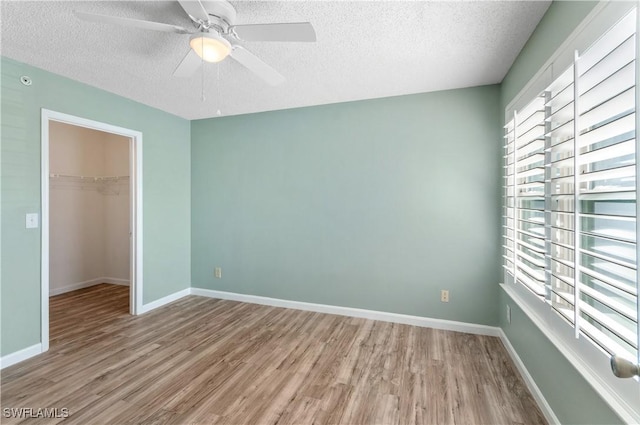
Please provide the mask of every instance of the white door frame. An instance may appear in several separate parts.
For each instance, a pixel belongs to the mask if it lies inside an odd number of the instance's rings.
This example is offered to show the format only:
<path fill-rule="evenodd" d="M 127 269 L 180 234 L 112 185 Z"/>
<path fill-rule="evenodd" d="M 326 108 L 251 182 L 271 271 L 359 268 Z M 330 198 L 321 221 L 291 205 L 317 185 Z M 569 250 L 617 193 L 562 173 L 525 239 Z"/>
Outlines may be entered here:
<path fill-rule="evenodd" d="M 143 291 L 143 283 L 142 248 L 143 244 L 142 227 L 143 214 L 142 207 L 142 132 L 136 131 L 50 110 L 43 108 L 41 118 L 41 266 L 41 336 L 42 352 L 47 351 L 49 347 L 49 242 L 50 238 L 49 215 L 49 122 L 55 121 L 124 136 L 130 139 L 130 223 L 131 228 L 130 239 L 130 314 L 135 315 L 142 313 Z"/>

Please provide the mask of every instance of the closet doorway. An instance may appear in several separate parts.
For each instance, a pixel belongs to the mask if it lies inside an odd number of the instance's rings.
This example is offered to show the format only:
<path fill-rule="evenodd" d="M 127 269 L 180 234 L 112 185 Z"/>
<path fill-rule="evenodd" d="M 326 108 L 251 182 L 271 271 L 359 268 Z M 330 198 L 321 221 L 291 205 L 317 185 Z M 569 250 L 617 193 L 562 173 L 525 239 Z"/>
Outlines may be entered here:
<path fill-rule="evenodd" d="M 142 133 L 135 131 L 43 109 L 42 114 L 42 295 L 42 349 L 46 351 L 52 338 L 68 323 L 82 322 L 83 315 L 100 314 L 138 314 L 142 312 Z M 50 305 L 54 321 L 50 324 Z M 50 325 L 55 326 L 51 335 Z"/>

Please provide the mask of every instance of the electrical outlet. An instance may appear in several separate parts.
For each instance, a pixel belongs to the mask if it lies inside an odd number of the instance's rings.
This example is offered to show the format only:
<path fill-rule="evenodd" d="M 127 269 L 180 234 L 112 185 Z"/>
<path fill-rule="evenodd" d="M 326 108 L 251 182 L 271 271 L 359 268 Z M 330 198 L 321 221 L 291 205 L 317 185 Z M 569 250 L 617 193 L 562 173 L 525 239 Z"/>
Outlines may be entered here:
<path fill-rule="evenodd" d="M 449 303 L 449 291 L 447 290 L 441 290 L 441 302 Z"/>
<path fill-rule="evenodd" d="M 506 319 L 508 324 L 512 323 L 511 322 L 511 310 L 510 305 L 507 304 L 506 307 Z"/>
<path fill-rule="evenodd" d="M 221 267 L 216 267 L 214 270 L 215 278 L 221 278 L 222 276 L 222 271 Z"/>

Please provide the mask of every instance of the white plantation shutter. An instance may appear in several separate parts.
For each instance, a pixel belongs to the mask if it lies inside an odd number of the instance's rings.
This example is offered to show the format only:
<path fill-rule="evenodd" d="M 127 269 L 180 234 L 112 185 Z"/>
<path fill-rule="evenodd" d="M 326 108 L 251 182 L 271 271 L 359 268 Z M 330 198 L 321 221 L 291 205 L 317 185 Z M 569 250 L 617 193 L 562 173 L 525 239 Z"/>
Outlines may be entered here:
<path fill-rule="evenodd" d="M 503 265 L 516 283 L 521 284 L 544 300 L 574 328 L 576 337 L 583 336 L 607 353 L 621 355 L 638 360 L 638 298 L 636 222 L 637 215 L 636 150 L 636 35 L 637 17 L 634 9 L 584 52 L 577 52 L 572 66 L 560 73 L 548 87 L 525 107 L 514 111 L 512 120 L 505 126 L 504 162 Z"/>
<path fill-rule="evenodd" d="M 522 283 L 538 295 L 545 295 L 545 231 L 544 208 L 545 187 L 544 181 L 545 141 L 545 118 L 544 97 L 537 97 L 527 106 L 516 113 L 515 120 L 515 215 L 516 219 L 515 228 L 515 272 L 516 280 Z"/>
<path fill-rule="evenodd" d="M 547 183 L 545 193 L 547 236 L 546 264 L 547 280 L 547 300 L 560 315 L 571 323 L 574 324 L 575 270 L 574 245 L 575 241 L 574 227 L 575 223 L 574 166 L 574 86 L 573 82 L 574 70 L 572 66 L 561 75 L 546 91 L 546 170 L 545 179 Z"/>
<path fill-rule="evenodd" d="M 578 304 L 579 330 L 610 354 L 628 354 L 634 358 L 638 358 L 638 301 L 636 263 L 636 185 L 635 96 L 636 16 L 631 13 L 580 56 L 576 64 L 578 71 L 577 84 L 578 92 L 577 147 L 579 220 L 578 257 Z"/>
<path fill-rule="evenodd" d="M 514 274 L 515 248 L 515 232 L 514 227 L 515 221 L 515 188 L 514 171 L 515 153 L 514 122 L 512 119 L 505 127 L 503 162 L 503 198 L 504 202 L 503 207 L 503 267 L 512 275 Z"/>

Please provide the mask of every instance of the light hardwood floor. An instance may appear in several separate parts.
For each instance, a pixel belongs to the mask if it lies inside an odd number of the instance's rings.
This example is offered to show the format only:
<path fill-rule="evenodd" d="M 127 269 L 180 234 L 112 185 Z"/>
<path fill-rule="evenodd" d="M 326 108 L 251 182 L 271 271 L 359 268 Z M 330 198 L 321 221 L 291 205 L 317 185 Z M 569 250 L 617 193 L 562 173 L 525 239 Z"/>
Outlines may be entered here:
<path fill-rule="evenodd" d="M 128 288 L 103 284 L 51 298 L 51 346 L 48 352 L 2 371 L 1 400 L 2 408 L 69 408 L 70 416 L 65 419 L 30 419 L 23 423 L 106 424 L 362 424 L 523 424 L 546 423 L 498 338 L 345 317 L 190 296 L 136 318 L 128 315 Z M 2 418 L 2 423 L 16 423 L 20 420 Z"/>

